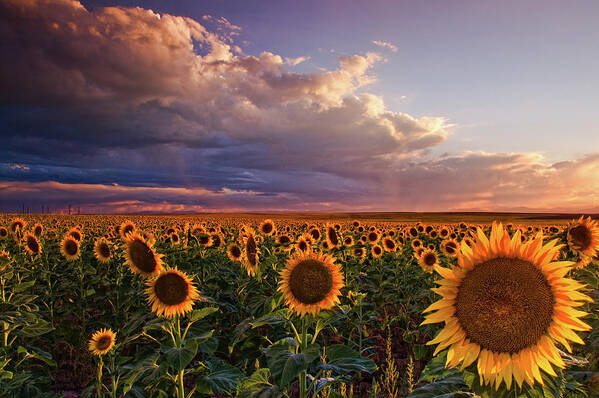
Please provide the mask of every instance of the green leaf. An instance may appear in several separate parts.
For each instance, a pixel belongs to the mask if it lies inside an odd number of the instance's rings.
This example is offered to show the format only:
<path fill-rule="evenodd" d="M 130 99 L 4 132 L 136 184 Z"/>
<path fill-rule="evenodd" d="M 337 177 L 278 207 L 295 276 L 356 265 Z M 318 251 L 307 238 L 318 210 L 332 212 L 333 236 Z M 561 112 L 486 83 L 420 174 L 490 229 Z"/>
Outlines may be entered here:
<path fill-rule="evenodd" d="M 325 371 L 330 370 L 338 374 L 346 374 L 352 372 L 363 372 L 372 373 L 377 369 L 376 364 L 370 359 L 362 357 L 358 352 L 345 345 L 334 345 L 326 348 L 326 354 L 327 364 L 320 363 L 320 367 Z"/>
<path fill-rule="evenodd" d="M 255 393 L 260 391 L 272 385 L 269 383 L 270 375 L 270 370 L 267 368 L 260 368 L 253 372 L 251 376 L 245 379 L 238 382 L 237 389 L 237 394 L 240 396 L 244 396 L 251 397 Z"/>
<path fill-rule="evenodd" d="M 194 340 L 190 340 L 184 347 L 180 348 L 173 347 L 168 350 L 165 354 L 166 359 L 168 363 L 171 368 L 178 372 L 185 369 L 188 364 L 192 361 L 196 354 L 198 348 L 197 344 Z"/>
<path fill-rule="evenodd" d="M 17 350 L 18 354 L 25 354 L 28 356 L 32 357 L 41 361 L 52 367 L 56 367 L 57 366 L 56 362 L 52 359 L 52 355 L 49 353 L 42 350 L 36 348 L 32 348 L 28 351 L 25 347 L 19 346 Z"/>
<path fill-rule="evenodd" d="M 214 307 L 207 307 L 196 310 L 195 310 L 190 314 L 188 318 L 190 322 L 195 322 L 204 318 L 208 316 L 213 313 L 218 311 L 218 308 Z"/>
<path fill-rule="evenodd" d="M 275 381 L 279 386 L 284 387 L 294 380 L 301 372 L 306 370 L 310 363 L 319 357 L 319 346 L 310 346 L 301 353 L 296 354 L 290 351 L 287 344 L 282 341 L 272 345 L 266 350 L 266 354 L 268 366 Z"/>
<path fill-rule="evenodd" d="M 54 329 L 49 322 L 42 319 L 38 319 L 37 323 L 27 325 L 20 330 L 25 335 L 29 337 L 33 337 L 41 335 L 48 333 Z"/>
<path fill-rule="evenodd" d="M 206 394 L 231 394 L 236 391 L 238 381 L 244 374 L 237 368 L 221 360 L 216 359 L 212 361 L 207 361 L 204 363 L 210 372 L 209 374 L 200 376 L 196 382 L 197 391 Z"/>

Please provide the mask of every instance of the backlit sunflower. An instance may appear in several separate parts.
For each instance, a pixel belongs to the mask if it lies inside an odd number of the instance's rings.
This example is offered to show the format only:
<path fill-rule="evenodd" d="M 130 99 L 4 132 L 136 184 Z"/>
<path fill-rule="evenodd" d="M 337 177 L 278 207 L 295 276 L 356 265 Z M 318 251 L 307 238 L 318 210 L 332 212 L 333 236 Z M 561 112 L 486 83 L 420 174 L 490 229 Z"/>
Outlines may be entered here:
<path fill-rule="evenodd" d="M 263 234 L 269 236 L 273 235 L 276 231 L 275 226 L 272 220 L 268 219 L 262 222 L 259 226 L 259 231 Z"/>
<path fill-rule="evenodd" d="M 306 237 L 302 236 L 300 236 L 295 245 L 295 247 L 298 251 L 302 252 L 306 252 L 310 249 L 310 245 Z"/>
<path fill-rule="evenodd" d="M 132 272 L 147 278 L 157 275 L 162 271 L 163 264 L 162 259 L 163 255 L 155 253 L 153 246 L 150 242 L 147 242 L 140 234 L 133 232 L 126 235 L 125 241 L 126 245 L 125 255 L 127 264 Z"/>
<path fill-rule="evenodd" d="M 79 245 L 79 241 L 69 235 L 65 235 L 63 239 L 60 244 L 60 249 L 61 253 L 67 260 L 72 261 L 76 260 L 80 255 Z"/>
<path fill-rule="evenodd" d="M 191 279 L 184 273 L 174 268 L 162 272 L 157 278 L 151 279 L 146 283 L 148 287 L 145 292 L 148 296 L 148 303 L 152 305 L 152 311 L 159 316 L 163 316 L 168 318 L 177 315 L 182 316 L 191 311 L 195 301 L 201 298 Z"/>
<path fill-rule="evenodd" d="M 17 233 L 17 231 L 22 231 L 24 228 L 26 224 L 26 223 L 23 219 L 19 218 L 18 218 L 14 220 L 13 220 L 10 225 L 10 231 L 13 233 Z"/>
<path fill-rule="evenodd" d="M 439 264 L 439 259 L 437 254 L 435 250 L 428 248 L 430 249 L 424 249 L 418 256 L 419 264 L 423 271 L 428 273 L 432 273 L 435 266 Z"/>
<path fill-rule="evenodd" d="M 24 240 L 25 248 L 28 253 L 32 255 L 37 255 L 41 253 L 42 249 L 41 245 L 34 234 L 29 233 L 24 236 Z"/>
<path fill-rule="evenodd" d="M 319 229 L 315 227 L 311 227 L 313 228 L 310 228 L 308 233 L 309 233 L 313 241 L 316 242 L 321 239 L 321 233 Z"/>
<path fill-rule="evenodd" d="M 8 232 L 7 228 L 3 227 L 0 227 L 0 239 L 4 239 L 8 236 Z"/>
<path fill-rule="evenodd" d="M 278 290 L 282 292 L 285 302 L 293 312 L 301 316 L 308 314 L 317 315 L 322 310 L 332 309 L 339 301 L 340 291 L 344 286 L 344 278 L 340 265 L 335 263 L 335 258 L 326 254 L 318 254 L 298 251 L 293 257 L 288 260 L 284 269 L 280 271 L 280 278 Z"/>
<path fill-rule="evenodd" d="M 415 250 L 420 247 L 422 247 L 422 241 L 419 239 L 413 239 L 411 243 L 412 248 Z"/>
<path fill-rule="evenodd" d="M 96 257 L 99 262 L 106 263 L 110 261 L 111 255 L 110 243 L 103 237 L 95 241 L 94 252 Z"/>
<path fill-rule="evenodd" d="M 354 241 L 353 236 L 349 235 L 348 235 L 343 238 L 343 245 L 347 247 L 350 247 L 354 245 Z"/>
<path fill-rule="evenodd" d="M 524 382 L 534 386 L 535 381 L 543 384 L 541 370 L 556 377 L 552 364 L 560 368 L 565 367 L 555 343 L 559 342 L 570 352 L 569 341 L 585 344 L 574 331 L 590 330 L 589 326 L 578 319 L 588 314 L 573 308 L 593 300 L 578 291 L 584 285 L 565 277 L 573 265 L 571 261 L 552 262 L 560 247 L 555 240 L 543 245 L 543 237 L 541 233 L 523 245 L 518 230 L 511 239 L 502 225 L 493 223 L 489 239 L 479 227 L 477 231 L 477 241 L 473 248 L 462 242 L 458 259 L 459 267 L 451 269 L 437 266 L 436 271 L 444 278 L 438 282 L 441 286 L 432 290 L 444 297 L 427 308 L 425 312 L 437 311 L 427 315 L 423 324 L 445 322 L 445 327 L 429 344 L 439 344 L 434 354 L 448 347 L 446 366 L 466 368 L 476 361 L 478 372 L 484 383 L 494 385 L 496 390 L 502 382 L 509 390 L 513 380 L 521 387 Z"/>
<path fill-rule="evenodd" d="M 366 255 L 366 250 L 362 247 L 357 247 L 353 249 L 353 253 L 354 257 L 359 258 L 364 258 Z"/>
<path fill-rule="evenodd" d="M 569 226 L 567 236 L 568 244 L 571 250 L 581 256 L 591 257 L 596 254 L 599 249 L 599 224 L 596 220 L 592 220 L 589 216 L 586 220 L 582 216 L 578 221 L 574 222 Z"/>
<path fill-rule="evenodd" d="M 449 257 L 453 257 L 457 256 L 458 252 L 458 244 L 456 240 L 451 239 L 449 240 L 444 240 L 441 244 L 441 250 L 443 254 Z"/>
<path fill-rule="evenodd" d="M 375 244 L 379 241 L 380 237 L 379 233 L 376 231 L 372 231 L 367 234 L 367 239 L 370 244 Z"/>
<path fill-rule="evenodd" d="M 255 276 L 259 266 L 259 258 L 260 250 L 259 250 L 255 235 L 252 229 L 248 227 L 246 227 L 243 239 L 244 250 L 242 258 L 242 263 L 247 272 L 251 276 Z"/>
<path fill-rule="evenodd" d="M 89 351 L 93 354 L 98 356 L 102 356 L 106 354 L 114 347 L 116 338 L 116 334 L 110 329 L 102 329 L 95 332 L 92 337 L 89 341 L 88 345 Z"/>

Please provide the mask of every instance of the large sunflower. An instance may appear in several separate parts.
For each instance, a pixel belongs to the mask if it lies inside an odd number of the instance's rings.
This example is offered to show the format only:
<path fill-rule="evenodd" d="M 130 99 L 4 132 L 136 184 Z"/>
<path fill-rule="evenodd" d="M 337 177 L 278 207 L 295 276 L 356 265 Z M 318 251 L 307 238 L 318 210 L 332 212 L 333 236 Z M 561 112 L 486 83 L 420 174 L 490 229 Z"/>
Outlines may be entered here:
<path fill-rule="evenodd" d="M 589 217 L 585 220 L 582 216 L 578 221 L 574 222 L 569 226 L 567 236 L 569 247 L 580 256 L 591 257 L 596 254 L 599 249 L 599 223 Z"/>
<path fill-rule="evenodd" d="M 192 310 L 194 301 L 201 298 L 197 290 L 189 277 L 184 273 L 175 268 L 162 272 L 158 277 L 148 281 L 146 292 L 148 296 L 148 303 L 152 304 L 152 309 L 158 316 L 171 317 L 178 315 L 183 315 Z"/>
<path fill-rule="evenodd" d="M 102 329 L 95 332 L 92 337 L 89 341 L 88 345 L 89 351 L 93 354 L 98 356 L 102 356 L 109 352 L 113 348 L 115 344 L 116 334 L 110 329 Z"/>
<path fill-rule="evenodd" d="M 135 232 L 125 234 L 126 252 L 126 264 L 128 264 L 132 272 L 140 275 L 144 277 L 151 277 L 157 275 L 161 272 L 163 264 L 162 259 L 163 255 L 155 253 L 151 243 L 147 242 L 142 236 Z"/>
<path fill-rule="evenodd" d="M 329 255 L 298 251 L 288 260 L 286 266 L 280 273 L 279 290 L 283 293 L 284 299 L 290 309 L 301 316 L 308 314 L 316 315 L 322 310 L 330 309 L 339 303 L 340 289 L 344 287 L 344 279 L 340 265 L 335 263 L 335 258 Z"/>
<path fill-rule="evenodd" d="M 524 382 L 534 386 L 535 381 L 544 384 L 540 370 L 555 376 L 552 364 L 560 368 L 565 366 L 554 342 L 559 342 L 570 352 L 569 340 L 581 344 L 585 344 L 574 331 L 590 330 L 589 326 L 577 319 L 588 314 L 573 308 L 591 299 L 578 291 L 584 285 L 564 277 L 574 264 L 570 261 L 552 262 L 560 247 L 555 240 L 543 245 L 543 237 L 541 233 L 523 245 L 519 230 L 511 238 L 502 225 L 493 223 L 489 239 L 481 229 L 477 229 L 477 241 L 472 249 L 463 242 L 458 257 L 459 267 L 451 269 L 435 266 L 436 271 L 444 278 L 438 282 L 441 286 L 432 290 L 444 297 L 427 308 L 424 312 L 437 311 L 428 315 L 422 324 L 445 322 L 445 327 L 429 344 L 439 344 L 434 354 L 448 347 L 446 366 L 455 367 L 461 363 L 462 368 L 468 367 L 476 361 L 479 375 L 486 384 L 493 384 L 496 390 L 503 381 L 509 390 L 513 380 L 521 387 Z"/>

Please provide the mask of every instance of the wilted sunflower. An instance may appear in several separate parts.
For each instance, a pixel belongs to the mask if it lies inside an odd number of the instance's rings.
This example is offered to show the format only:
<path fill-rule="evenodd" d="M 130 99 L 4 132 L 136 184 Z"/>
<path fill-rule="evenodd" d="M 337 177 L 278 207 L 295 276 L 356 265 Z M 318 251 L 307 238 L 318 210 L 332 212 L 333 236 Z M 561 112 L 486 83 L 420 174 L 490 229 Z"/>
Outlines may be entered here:
<path fill-rule="evenodd" d="M 318 254 L 306 252 L 298 252 L 286 262 L 286 266 L 280 273 L 280 278 L 278 290 L 282 292 L 285 302 L 295 313 L 301 316 L 308 314 L 317 315 L 322 310 L 332 309 L 339 301 L 340 291 L 344 286 L 344 279 L 340 265 L 335 263 L 335 258 L 325 254 Z"/>
<path fill-rule="evenodd" d="M 433 272 L 435 266 L 439 264 L 439 259 L 437 254 L 434 250 L 430 249 L 425 249 L 418 255 L 419 265 L 425 272 L 429 273 Z"/>
<path fill-rule="evenodd" d="M 89 341 L 88 345 L 89 351 L 93 354 L 98 356 L 102 356 L 106 354 L 113 348 L 115 344 L 116 334 L 110 329 L 102 329 L 95 332 L 92 337 Z"/>
<path fill-rule="evenodd" d="M 327 249 L 331 249 L 340 246 L 341 243 L 339 239 L 337 231 L 333 225 L 328 224 L 325 228 L 325 232 L 327 247 Z"/>
<path fill-rule="evenodd" d="M 24 238 L 25 248 L 28 253 L 32 255 L 37 255 L 41 253 L 42 249 L 41 245 L 34 234 L 26 234 Z"/>
<path fill-rule="evenodd" d="M 544 245 L 541 233 L 525 244 L 521 243 L 519 230 L 511 238 L 502 225 L 493 223 L 489 239 L 479 227 L 477 231 L 477 242 L 473 248 L 463 242 L 458 257 L 459 267 L 449 269 L 437 266 L 436 271 L 444 278 L 438 282 L 441 286 L 432 290 L 444 297 L 427 308 L 424 312 L 437 311 L 428 315 L 422 324 L 445 322 L 445 327 L 429 344 L 439 344 L 434 354 L 448 347 L 446 366 L 454 367 L 462 363 L 462 368 L 466 368 L 476 361 L 479 375 L 485 384 L 493 384 L 496 390 L 503 381 L 509 390 L 513 380 L 521 387 L 524 382 L 534 386 L 535 381 L 543 384 L 541 370 L 556 377 L 552 364 L 560 368 L 566 367 L 554 342 L 562 343 L 570 352 L 569 341 L 585 344 L 574 331 L 590 330 L 589 326 L 577 319 L 588 314 L 573 308 L 591 299 L 578 291 L 583 285 L 574 280 L 564 277 L 574 264 L 569 261 L 551 262 L 560 249 L 556 239 Z"/>
<path fill-rule="evenodd" d="M 105 263 L 109 262 L 111 257 L 111 250 L 108 241 L 103 237 L 95 241 L 94 252 L 96 257 L 99 262 Z"/>
<path fill-rule="evenodd" d="M 125 253 L 126 259 L 126 263 L 130 268 L 133 273 L 138 274 L 144 277 L 151 277 L 159 274 L 162 270 L 163 263 L 162 260 L 163 255 L 154 252 L 153 245 L 145 240 L 140 234 L 133 232 L 134 233 L 127 234 L 125 239 L 126 247 Z"/>
<path fill-rule="evenodd" d="M 265 220 L 259 225 L 259 229 L 262 234 L 269 236 L 273 235 L 276 231 L 275 226 L 272 220 L 268 219 L 266 220 Z"/>
<path fill-rule="evenodd" d="M 148 296 L 148 303 L 152 304 L 152 309 L 158 316 L 171 317 L 177 315 L 181 316 L 192 310 L 194 301 L 201 298 L 190 278 L 184 273 L 175 268 L 162 272 L 157 278 L 151 279 L 146 283 L 148 287 L 145 292 Z"/>
<path fill-rule="evenodd" d="M 67 260 L 72 261 L 76 260 L 80 255 L 79 245 L 80 245 L 79 241 L 69 235 L 65 235 L 63 239 L 60 244 L 60 249 L 61 253 Z"/>
<path fill-rule="evenodd" d="M 599 223 L 589 217 L 585 220 L 582 216 L 578 221 L 574 222 L 569 226 L 567 236 L 569 248 L 580 256 L 591 257 L 596 254 L 599 249 Z"/>
<path fill-rule="evenodd" d="M 233 243 L 227 247 L 227 255 L 231 261 L 240 261 L 240 260 L 242 256 L 242 250 L 237 244 Z"/>
<path fill-rule="evenodd" d="M 383 251 L 382 247 L 378 245 L 374 245 L 371 249 L 371 253 L 374 258 L 379 258 L 383 255 Z"/>
<path fill-rule="evenodd" d="M 134 232 L 135 232 L 136 228 L 135 224 L 132 222 L 127 220 L 121 224 L 119 228 L 119 232 L 121 236 L 122 239 L 126 239 L 128 235 Z"/>
<path fill-rule="evenodd" d="M 259 256 L 260 252 L 256 238 L 252 229 L 246 226 L 246 231 L 243 237 L 244 251 L 242 259 L 242 263 L 247 272 L 251 276 L 255 276 L 258 269 L 259 263 Z"/>

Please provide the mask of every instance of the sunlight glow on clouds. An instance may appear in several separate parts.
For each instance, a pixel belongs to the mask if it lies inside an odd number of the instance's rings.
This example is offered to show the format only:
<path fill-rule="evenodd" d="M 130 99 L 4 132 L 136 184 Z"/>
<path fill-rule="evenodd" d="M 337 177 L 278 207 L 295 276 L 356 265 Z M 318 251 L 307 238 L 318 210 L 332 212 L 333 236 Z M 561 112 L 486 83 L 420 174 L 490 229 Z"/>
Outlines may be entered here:
<path fill-rule="evenodd" d="M 0 51 L 13 59 L 0 65 L 2 121 L 5 146 L 0 152 L 8 167 L 0 168 L 1 209 L 40 197 L 55 204 L 76 200 L 92 211 L 134 212 L 227 211 L 256 210 L 489 210 L 522 208 L 539 210 L 597 208 L 599 154 L 549 165 L 540 154 L 469 153 L 432 158 L 429 151 L 450 138 L 451 126 L 445 116 L 416 116 L 388 110 L 382 97 L 365 91 L 378 79 L 373 69 L 385 59 L 375 51 L 337 57 L 338 67 L 306 73 L 292 72 L 293 67 L 310 59 L 309 55 L 293 58 L 267 51 L 247 56 L 236 41 L 243 30 L 223 17 L 204 15 L 200 21 L 139 8 L 108 7 L 89 12 L 76 0 L 5 0 L 0 3 Z M 397 52 L 395 44 L 374 40 L 375 46 Z M 15 174 L 27 170 L 27 178 Z"/>

